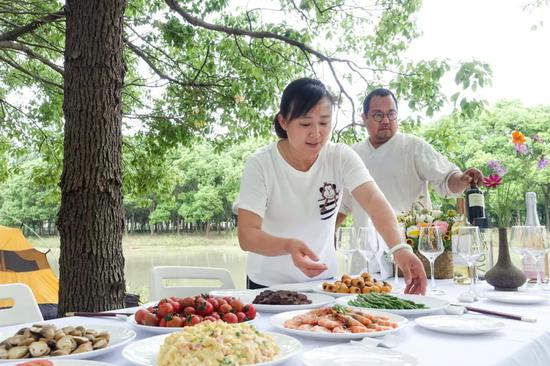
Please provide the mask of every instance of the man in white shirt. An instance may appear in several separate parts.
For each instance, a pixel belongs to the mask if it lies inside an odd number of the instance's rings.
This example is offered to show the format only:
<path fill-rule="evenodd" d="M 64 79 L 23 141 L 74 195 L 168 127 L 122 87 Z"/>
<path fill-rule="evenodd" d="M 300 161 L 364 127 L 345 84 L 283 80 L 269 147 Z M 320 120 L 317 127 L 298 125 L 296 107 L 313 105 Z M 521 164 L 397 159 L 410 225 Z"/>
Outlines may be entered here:
<path fill-rule="evenodd" d="M 353 148 L 359 155 L 392 207 L 397 213 L 409 210 L 414 202 L 422 197 L 425 207 L 431 208 L 431 203 L 428 191 L 428 184 L 432 185 L 440 195 L 455 197 L 466 189 L 472 182 L 478 183 L 482 177 L 482 173 L 478 169 L 470 168 L 463 172 L 455 165 L 450 162 L 425 141 L 415 136 L 405 134 L 398 132 L 397 111 L 398 113 L 397 101 L 393 93 L 386 89 L 381 88 L 373 91 L 364 99 L 362 116 L 363 122 L 367 129 L 369 136 L 367 140 L 355 144 Z M 361 210 L 349 192 L 345 192 L 337 221 L 338 226 L 351 212 L 355 227 L 369 226 L 368 216 Z M 385 244 L 379 247 L 385 248 Z"/>

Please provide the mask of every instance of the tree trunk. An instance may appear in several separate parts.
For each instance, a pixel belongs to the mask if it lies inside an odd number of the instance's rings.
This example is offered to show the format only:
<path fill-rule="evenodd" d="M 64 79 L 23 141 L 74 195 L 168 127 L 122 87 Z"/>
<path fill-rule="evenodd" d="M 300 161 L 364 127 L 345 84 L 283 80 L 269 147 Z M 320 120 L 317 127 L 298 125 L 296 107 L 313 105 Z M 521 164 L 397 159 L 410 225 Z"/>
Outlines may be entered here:
<path fill-rule="evenodd" d="M 61 204 L 58 216 L 61 249 L 60 258 L 60 286 L 58 315 L 71 311 L 101 311 L 124 307 L 125 286 L 122 241 L 124 222 L 122 199 L 122 137 L 121 124 L 122 114 L 121 95 L 125 71 L 122 32 L 125 0 L 66 0 L 66 26 L 64 97 L 63 107 L 65 119 L 63 172 L 61 178 Z"/>

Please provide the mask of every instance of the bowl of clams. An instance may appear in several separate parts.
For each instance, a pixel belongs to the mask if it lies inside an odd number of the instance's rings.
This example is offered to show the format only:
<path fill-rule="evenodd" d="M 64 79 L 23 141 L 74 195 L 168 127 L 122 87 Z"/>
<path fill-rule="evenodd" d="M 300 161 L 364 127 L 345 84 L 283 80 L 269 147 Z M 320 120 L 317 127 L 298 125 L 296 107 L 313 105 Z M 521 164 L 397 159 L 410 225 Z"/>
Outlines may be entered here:
<path fill-rule="evenodd" d="M 83 359 L 96 357 L 117 347 L 122 346 L 135 338 L 136 334 L 133 330 L 119 326 L 106 326 L 102 325 L 92 326 L 75 325 L 59 326 L 49 323 L 35 324 L 21 328 L 16 332 L 0 331 L 0 363 L 11 362 L 22 359 L 64 358 Z"/>

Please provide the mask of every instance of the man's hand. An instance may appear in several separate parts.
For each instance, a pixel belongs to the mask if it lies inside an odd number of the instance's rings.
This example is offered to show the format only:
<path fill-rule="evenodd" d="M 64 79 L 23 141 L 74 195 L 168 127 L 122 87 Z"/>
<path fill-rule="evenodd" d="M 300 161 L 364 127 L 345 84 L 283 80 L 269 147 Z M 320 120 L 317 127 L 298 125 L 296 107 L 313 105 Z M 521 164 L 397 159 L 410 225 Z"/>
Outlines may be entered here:
<path fill-rule="evenodd" d="M 471 183 L 479 184 L 479 183 L 483 177 L 483 175 L 481 171 L 475 168 L 470 168 L 462 173 L 456 172 L 450 177 L 448 182 L 449 188 L 453 193 L 460 193 L 462 192 L 471 185 Z"/>
<path fill-rule="evenodd" d="M 483 175 L 481 171 L 475 168 L 470 168 L 465 171 L 464 172 L 461 177 L 461 180 L 467 188 L 471 183 L 479 184 L 479 183 L 483 177 Z"/>
<path fill-rule="evenodd" d="M 311 278 L 316 276 L 328 269 L 327 265 L 318 262 L 319 259 L 315 253 L 302 241 L 294 239 L 290 239 L 287 246 L 289 252 L 291 256 L 295 266 L 299 268 L 306 275 Z"/>
<path fill-rule="evenodd" d="M 410 294 L 425 294 L 427 283 L 427 279 L 423 264 L 415 254 L 406 250 L 399 250 L 394 253 L 394 258 L 399 267 L 403 272 L 406 284 L 405 293 Z"/>

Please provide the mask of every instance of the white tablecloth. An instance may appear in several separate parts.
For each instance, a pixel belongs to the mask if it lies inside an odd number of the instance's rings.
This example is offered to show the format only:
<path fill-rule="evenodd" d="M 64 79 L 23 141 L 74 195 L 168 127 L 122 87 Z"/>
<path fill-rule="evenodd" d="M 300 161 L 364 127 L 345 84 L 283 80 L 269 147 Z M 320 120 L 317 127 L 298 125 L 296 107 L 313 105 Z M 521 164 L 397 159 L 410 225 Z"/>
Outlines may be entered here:
<path fill-rule="evenodd" d="M 434 332 L 420 327 L 414 323 L 414 318 L 410 318 L 410 323 L 398 333 L 402 340 L 395 350 L 414 356 L 422 366 L 462 366 L 466 365 L 503 366 L 546 366 L 550 365 L 550 292 L 548 292 L 549 299 L 546 303 L 533 305 L 515 305 L 494 302 L 484 299 L 470 305 L 477 307 L 517 314 L 537 316 L 538 321 L 534 323 L 498 318 L 505 323 L 505 327 L 497 332 L 479 335 L 457 335 Z M 124 324 L 124 321 L 110 318 L 93 318 L 75 317 L 52 320 L 56 325 L 81 324 L 86 326 L 106 324 Z M 457 303 L 457 296 L 467 290 L 466 286 L 453 285 L 449 280 L 438 281 L 438 286 L 446 292 L 446 298 L 453 303 Z M 123 358 L 120 349 L 109 354 L 96 358 L 96 360 L 123 366 L 133 365 Z M 303 351 L 339 343 L 299 337 L 298 339 L 303 343 Z M 277 331 L 269 323 L 270 314 L 264 312 L 255 324 L 260 330 Z M 302 365 L 300 354 L 282 364 L 286 366 Z M 142 339 L 156 334 L 139 331 L 136 339 Z M 2 329 L 2 333 L 7 330 L 17 331 L 21 326 L 13 326 Z M 480 290 L 488 290 L 492 288 L 485 284 L 478 285 Z M 475 315 L 483 318 L 487 315 Z"/>

